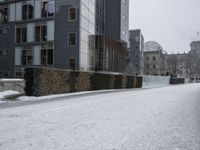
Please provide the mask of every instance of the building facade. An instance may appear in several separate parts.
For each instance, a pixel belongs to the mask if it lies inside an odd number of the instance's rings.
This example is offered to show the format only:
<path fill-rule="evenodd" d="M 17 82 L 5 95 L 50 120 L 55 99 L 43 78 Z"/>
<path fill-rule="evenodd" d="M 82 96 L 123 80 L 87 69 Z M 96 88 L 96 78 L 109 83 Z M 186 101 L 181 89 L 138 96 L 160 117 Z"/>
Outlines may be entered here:
<path fill-rule="evenodd" d="M 158 43 L 154 41 L 147 41 L 149 42 L 145 42 L 144 55 L 144 74 L 147 75 L 166 75 L 167 71 L 167 69 L 165 67 L 165 58 L 164 56 L 165 52 L 163 50 L 162 46 Z"/>
<path fill-rule="evenodd" d="M 129 48 L 127 54 L 127 72 L 137 75 L 141 75 L 143 74 L 144 64 L 144 39 L 140 29 L 136 29 L 138 30 L 130 30 L 129 33 L 129 45 L 130 43 Z"/>
<path fill-rule="evenodd" d="M 113 10 L 124 10 L 122 6 L 118 2 L 119 7 L 115 8 L 112 0 L 110 2 L 94 0 L 23 0 L 25 1 L 17 0 L 0 0 L 0 77 L 22 77 L 24 68 L 28 66 L 44 66 L 84 71 L 95 70 L 98 50 L 96 50 L 97 44 L 95 35 L 99 35 L 106 36 L 113 40 L 117 44 L 126 43 L 125 39 L 122 35 L 117 37 L 113 34 L 108 32 L 107 28 L 112 24 L 107 23 L 110 17 L 106 16 L 108 11 L 107 8 L 112 8 L 113 4 Z M 118 32 L 123 33 L 122 30 L 125 30 L 121 14 L 117 14 L 121 16 L 114 15 L 121 19 L 114 22 L 120 26 L 120 31 L 116 28 L 114 32 Z M 116 71 L 123 71 L 124 69 L 117 68 Z M 123 3 L 123 0 L 115 0 Z M 125 0 L 127 5 L 128 8 L 128 0 Z M 113 51 L 118 54 L 118 50 Z M 128 19 L 128 11 L 126 15 Z M 105 49 L 104 52 L 108 52 Z"/>

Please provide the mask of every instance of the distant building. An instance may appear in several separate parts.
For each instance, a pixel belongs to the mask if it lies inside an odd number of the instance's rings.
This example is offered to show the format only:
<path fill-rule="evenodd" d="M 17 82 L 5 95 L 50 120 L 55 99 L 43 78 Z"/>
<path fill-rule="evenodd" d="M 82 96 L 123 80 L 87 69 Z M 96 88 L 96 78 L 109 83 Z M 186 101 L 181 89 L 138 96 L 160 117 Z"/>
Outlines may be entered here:
<path fill-rule="evenodd" d="M 158 43 L 154 41 L 149 41 L 145 43 L 144 50 L 144 74 L 147 75 L 166 75 L 167 71 L 165 67 L 165 56 L 164 58 L 165 52 L 163 50 L 162 46 Z"/>
<path fill-rule="evenodd" d="M 166 63 L 165 61 L 166 65 L 165 63 L 167 70 L 168 68 L 168 74 L 172 76 L 186 77 L 190 75 L 189 74 L 190 70 L 189 71 L 190 65 L 189 63 L 190 57 L 189 58 L 190 55 L 186 53 L 179 53 L 177 54 L 166 54 L 165 57 Z"/>
<path fill-rule="evenodd" d="M 189 77 L 200 77 L 200 41 L 194 41 L 189 45 L 191 46 L 191 50 L 187 53 L 169 54 L 165 55 L 166 63 L 166 67 L 168 68 L 169 74 L 174 76 Z"/>
<path fill-rule="evenodd" d="M 130 30 L 129 33 L 129 48 L 127 54 L 127 72 L 132 73 L 137 75 L 141 75 L 143 74 L 144 64 L 144 39 L 140 29 L 136 29 L 138 30 Z"/>

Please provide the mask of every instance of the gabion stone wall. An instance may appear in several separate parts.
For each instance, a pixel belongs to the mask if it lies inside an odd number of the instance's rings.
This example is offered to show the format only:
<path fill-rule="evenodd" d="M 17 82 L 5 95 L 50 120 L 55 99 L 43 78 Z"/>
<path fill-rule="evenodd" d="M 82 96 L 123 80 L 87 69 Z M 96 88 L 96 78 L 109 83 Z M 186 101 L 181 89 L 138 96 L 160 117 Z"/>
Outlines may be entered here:
<path fill-rule="evenodd" d="M 136 88 L 141 88 L 142 86 L 142 77 L 137 76 L 119 75 L 111 74 L 107 74 L 91 72 L 78 72 L 66 70 L 50 68 L 36 68 L 32 67 L 34 68 L 26 68 L 25 71 L 25 91 L 26 95 L 31 96 L 42 96 L 52 94 L 57 94 L 68 93 L 86 91 L 98 90 L 111 89 L 115 89 Z"/>

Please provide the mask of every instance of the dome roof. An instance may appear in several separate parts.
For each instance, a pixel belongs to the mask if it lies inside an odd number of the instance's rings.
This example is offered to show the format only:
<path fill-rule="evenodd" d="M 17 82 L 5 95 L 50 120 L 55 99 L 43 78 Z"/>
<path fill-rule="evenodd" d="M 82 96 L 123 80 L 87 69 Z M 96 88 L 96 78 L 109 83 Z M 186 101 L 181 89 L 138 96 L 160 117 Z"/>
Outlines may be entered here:
<path fill-rule="evenodd" d="M 149 42 L 145 42 L 144 49 L 145 52 L 147 52 L 150 51 L 148 52 L 155 51 L 163 51 L 163 48 L 162 47 L 158 42 L 154 41 L 147 41 Z"/>

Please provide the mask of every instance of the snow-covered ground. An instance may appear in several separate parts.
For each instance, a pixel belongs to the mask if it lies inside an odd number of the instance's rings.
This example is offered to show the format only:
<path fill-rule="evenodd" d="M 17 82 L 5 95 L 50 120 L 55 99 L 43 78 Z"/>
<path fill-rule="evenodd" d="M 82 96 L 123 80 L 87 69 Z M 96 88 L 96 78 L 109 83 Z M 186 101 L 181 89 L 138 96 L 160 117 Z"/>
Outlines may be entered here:
<path fill-rule="evenodd" d="M 187 85 L 174 86 L 151 89 L 145 89 L 102 94 L 97 94 L 85 96 L 59 101 L 17 107 L 5 108 L 0 108 L 0 150 L 200 150 L 200 84 L 189 84 Z"/>
<path fill-rule="evenodd" d="M 19 94 L 19 92 L 10 90 L 8 91 L 6 91 L 0 92 L 0 104 L 6 102 L 2 100 L 4 99 L 2 98 L 5 98 L 7 96 Z"/>

